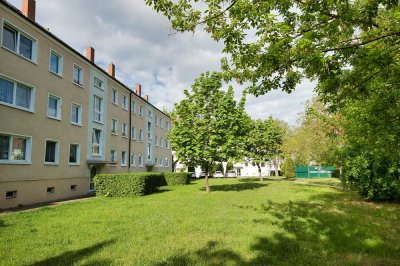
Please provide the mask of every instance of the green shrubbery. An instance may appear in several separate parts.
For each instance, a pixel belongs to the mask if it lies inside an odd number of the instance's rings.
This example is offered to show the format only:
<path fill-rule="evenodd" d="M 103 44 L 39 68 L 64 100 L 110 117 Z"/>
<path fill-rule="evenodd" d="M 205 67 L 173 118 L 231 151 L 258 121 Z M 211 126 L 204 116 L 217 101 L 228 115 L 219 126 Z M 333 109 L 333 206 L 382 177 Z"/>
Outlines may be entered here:
<path fill-rule="evenodd" d="M 189 184 L 191 180 L 191 173 L 185 172 L 172 172 L 168 173 L 164 173 L 165 181 L 168 186 L 173 185 L 182 185 Z"/>
<path fill-rule="evenodd" d="M 294 178 L 296 177 L 295 168 L 295 163 L 291 157 L 286 157 L 284 161 L 281 168 L 284 173 L 284 174 L 286 177 L 287 178 Z"/>
<path fill-rule="evenodd" d="M 154 192 L 158 187 L 165 184 L 164 177 L 162 173 L 130 173 L 128 174 L 104 174 L 96 175 L 94 179 L 96 191 L 96 195 L 101 196 L 108 196 L 112 197 L 121 196 L 140 196 L 150 194 Z"/>
<path fill-rule="evenodd" d="M 190 184 L 190 173 L 157 173 L 147 172 L 145 173 L 110 174 L 102 174 L 96 175 L 94 179 L 96 192 L 96 195 L 101 196 L 119 197 L 122 196 L 140 196 L 150 194 L 157 190 L 158 187 L 167 185 Z"/>

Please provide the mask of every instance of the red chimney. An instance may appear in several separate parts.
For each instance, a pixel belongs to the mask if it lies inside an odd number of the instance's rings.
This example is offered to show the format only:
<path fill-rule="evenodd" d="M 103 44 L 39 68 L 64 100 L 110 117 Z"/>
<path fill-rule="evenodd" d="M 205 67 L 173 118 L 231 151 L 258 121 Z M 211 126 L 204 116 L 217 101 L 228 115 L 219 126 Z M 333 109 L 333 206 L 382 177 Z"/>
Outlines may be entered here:
<path fill-rule="evenodd" d="M 22 14 L 24 15 L 33 21 L 35 21 L 36 7 L 36 1 L 34 0 L 23 0 L 22 5 Z"/>
<path fill-rule="evenodd" d="M 95 49 L 92 47 L 87 47 L 86 50 L 86 58 L 90 60 L 93 64 L 94 63 L 95 57 Z"/>
<path fill-rule="evenodd" d="M 141 85 L 140 84 L 136 84 L 136 94 L 140 96 L 141 98 Z"/>
<path fill-rule="evenodd" d="M 113 77 L 115 78 L 115 65 L 112 63 L 111 62 L 108 66 L 108 74 Z"/>
<path fill-rule="evenodd" d="M 149 96 L 147 95 L 145 95 L 144 98 L 147 102 L 149 100 Z"/>

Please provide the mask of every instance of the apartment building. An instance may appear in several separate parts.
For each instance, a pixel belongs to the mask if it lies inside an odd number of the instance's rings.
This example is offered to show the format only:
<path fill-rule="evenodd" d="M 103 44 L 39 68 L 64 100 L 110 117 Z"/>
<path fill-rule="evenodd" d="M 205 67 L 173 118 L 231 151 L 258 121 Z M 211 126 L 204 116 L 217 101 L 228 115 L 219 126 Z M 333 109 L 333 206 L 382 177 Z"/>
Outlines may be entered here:
<path fill-rule="evenodd" d="M 150 103 L 149 96 L 142 96 L 142 86 L 137 84 L 134 91 L 115 78 L 115 65 L 111 63 L 106 71 L 95 64 L 95 50 L 91 47 L 87 48 L 85 57 L 41 26 L 35 20 L 36 4 L 34 0 L 23 0 L 22 12 L 5 1 L 0 0 L 0 170 L 0 209 L 81 196 L 95 191 L 93 180 L 94 175 L 100 173 L 122 173 L 152 171 L 164 172 L 171 171 L 171 151 L 167 136 L 170 126 L 170 118 Z"/>

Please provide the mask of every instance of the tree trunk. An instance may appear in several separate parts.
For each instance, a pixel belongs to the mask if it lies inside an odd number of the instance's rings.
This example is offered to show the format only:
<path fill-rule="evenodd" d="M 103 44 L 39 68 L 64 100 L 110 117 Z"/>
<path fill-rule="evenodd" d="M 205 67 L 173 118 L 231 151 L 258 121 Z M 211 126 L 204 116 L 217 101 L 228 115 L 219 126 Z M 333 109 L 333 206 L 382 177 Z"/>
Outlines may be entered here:
<path fill-rule="evenodd" d="M 205 182 L 205 186 L 206 192 L 210 192 L 210 188 L 208 180 L 209 172 L 209 167 L 207 164 L 206 169 Z"/>
<path fill-rule="evenodd" d="M 261 168 L 261 163 L 257 162 L 259 163 L 256 163 L 258 168 L 258 170 L 260 181 L 263 181 L 262 173 Z"/>
<path fill-rule="evenodd" d="M 278 164 L 278 158 L 277 157 L 273 160 L 274 164 L 275 172 L 275 176 L 278 177 L 279 176 L 279 172 L 278 167 L 279 169 Z"/>

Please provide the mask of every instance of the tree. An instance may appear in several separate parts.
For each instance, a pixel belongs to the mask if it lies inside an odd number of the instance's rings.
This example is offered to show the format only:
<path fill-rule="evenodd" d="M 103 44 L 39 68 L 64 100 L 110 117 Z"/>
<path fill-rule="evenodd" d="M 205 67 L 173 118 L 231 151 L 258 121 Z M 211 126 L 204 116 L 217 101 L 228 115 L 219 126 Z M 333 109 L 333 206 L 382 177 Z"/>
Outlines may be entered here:
<path fill-rule="evenodd" d="M 246 157 L 250 159 L 257 165 L 259 174 L 260 180 L 263 181 L 261 170 L 261 164 L 268 160 L 274 161 L 275 169 L 278 169 L 277 161 L 277 157 L 280 157 L 281 152 L 282 140 L 285 132 L 285 128 L 282 123 L 282 122 L 275 120 L 271 117 L 267 118 L 269 119 L 263 120 L 259 119 L 257 120 L 253 120 L 251 124 L 251 129 L 248 134 L 246 140 Z M 275 174 L 278 175 L 278 171 L 275 171 Z"/>
<path fill-rule="evenodd" d="M 282 171 L 283 171 L 286 178 L 294 178 L 296 177 L 295 170 L 295 164 L 292 158 L 290 157 L 286 157 L 282 165 Z"/>
<path fill-rule="evenodd" d="M 243 96 L 239 104 L 235 100 L 232 86 L 225 92 L 221 90 L 222 84 L 221 75 L 215 72 L 211 73 L 208 72 L 203 74 L 195 80 L 190 92 L 186 90 L 184 91 L 185 97 L 181 102 L 177 103 L 171 115 L 173 126 L 169 135 L 172 149 L 176 152 L 177 157 L 185 164 L 200 165 L 206 171 L 205 184 L 206 191 L 211 191 L 208 182 L 208 177 L 212 166 L 216 162 L 222 162 L 238 155 L 242 148 L 246 131 L 248 118 L 244 111 L 245 98 Z"/>

